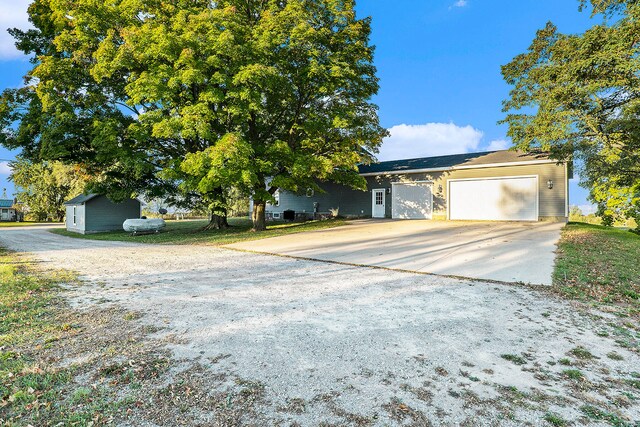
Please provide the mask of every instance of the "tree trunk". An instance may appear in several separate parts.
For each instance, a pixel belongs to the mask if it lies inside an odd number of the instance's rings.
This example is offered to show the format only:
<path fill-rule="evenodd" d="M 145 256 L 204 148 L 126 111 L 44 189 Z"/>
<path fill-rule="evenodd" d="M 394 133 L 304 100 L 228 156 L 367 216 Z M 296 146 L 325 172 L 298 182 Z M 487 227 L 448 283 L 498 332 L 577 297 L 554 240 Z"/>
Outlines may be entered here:
<path fill-rule="evenodd" d="M 216 229 L 216 230 L 229 228 L 229 226 L 226 215 L 220 215 L 212 213 L 210 217 L 210 221 L 207 226 L 204 227 L 204 230 L 209 230 Z"/>
<path fill-rule="evenodd" d="M 265 211 L 266 201 L 254 201 L 253 209 L 252 214 L 253 227 L 252 231 L 265 231 L 266 229 Z"/>

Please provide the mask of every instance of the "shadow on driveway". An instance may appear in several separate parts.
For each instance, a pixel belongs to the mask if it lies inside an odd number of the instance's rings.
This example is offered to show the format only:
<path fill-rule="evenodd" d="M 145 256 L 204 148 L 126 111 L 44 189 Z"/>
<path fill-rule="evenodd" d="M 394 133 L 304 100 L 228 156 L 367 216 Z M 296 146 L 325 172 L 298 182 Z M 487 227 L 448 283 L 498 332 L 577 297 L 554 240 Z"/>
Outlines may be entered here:
<path fill-rule="evenodd" d="M 556 244 L 564 223 L 537 222 L 454 222 L 422 220 L 358 220 L 345 227 L 301 233 L 249 242 L 243 242 L 225 246 L 233 249 L 360 265 L 364 265 L 419 272 L 500 281 L 550 285 L 555 257 Z"/>

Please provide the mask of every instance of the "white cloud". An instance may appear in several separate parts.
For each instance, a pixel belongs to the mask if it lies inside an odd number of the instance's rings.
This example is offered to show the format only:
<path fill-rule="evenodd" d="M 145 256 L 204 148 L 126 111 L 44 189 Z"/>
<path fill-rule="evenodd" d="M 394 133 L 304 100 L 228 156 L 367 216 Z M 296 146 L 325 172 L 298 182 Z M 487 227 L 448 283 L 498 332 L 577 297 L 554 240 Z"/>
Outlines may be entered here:
<path fill-rule="evenodd" d="M 32 0 L 16 0 L 4 1 L 0 1 L 0 60 L 8 60 L 21 58 L 25 56 L 15 48 L 15 41 L 11 35 L 7 32 L 7 28 L 15 28 L 26 29 L 32 26 L 28 20 L 27 9 Z"/>
<path fill-rule="evenodd" d="M 498 139 L 490 142 L 486 149 L 488 151 L 492 151 L 505 150 L 511 147 L 512 143 L 511 141 L 503 139 Z"/>
<path fill-rule="evenodd" d="M 462 8 L 467 6 L 468 5 L 468 1 L 466 0 L 458 0 L 449 8 Z"/>
<path fill-rule="evenodd" d="M 382 161 L 454 154 L 477 151 L 484 133 L 468 125 L 463 127 L 450 123 L 428 123 L 420 125 L 411 125 L 403 124 L 394 126 L 389 129 L 390 136 L 384 140 L 377 158 Z"/>
<path fill-rule="evenodd" d="M 0 175 L 10 175 L 12 171 L 12 170 L 9 165 L 8 162 L 0 162 Z"/>

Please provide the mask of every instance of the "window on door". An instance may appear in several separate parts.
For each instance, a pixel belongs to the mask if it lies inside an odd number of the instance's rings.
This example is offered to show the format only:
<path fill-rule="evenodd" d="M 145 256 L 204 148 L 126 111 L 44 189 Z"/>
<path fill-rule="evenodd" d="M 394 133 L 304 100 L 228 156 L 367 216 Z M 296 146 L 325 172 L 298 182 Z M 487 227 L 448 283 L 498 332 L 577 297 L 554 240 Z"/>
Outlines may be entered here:
<path fill-rule="evenodd" d="M 382 205 L 383 205 L 383 201 L 384 193 L 380 191 L 377 191 L 375 195 L 375 204 L 379 206 Z"/>

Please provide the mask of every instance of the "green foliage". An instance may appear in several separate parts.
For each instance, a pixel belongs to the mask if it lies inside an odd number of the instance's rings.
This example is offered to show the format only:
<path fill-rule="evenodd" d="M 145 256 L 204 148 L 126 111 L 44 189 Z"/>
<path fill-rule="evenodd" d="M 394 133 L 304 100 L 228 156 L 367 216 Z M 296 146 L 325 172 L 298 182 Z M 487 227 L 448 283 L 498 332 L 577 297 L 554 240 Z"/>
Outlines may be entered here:
<path fill-rule="evenodd" d="M 522 357 L 518 355 L 512 354 L 502 354 L 501 357 L 502 358 L 511 362 L 517 365 L 522 365 L 526 364 L 526 360 Z"/>
<path fill-rule="evenodd" d="M 250 200 L 246 193 L 241 193 L 237 188 L 232 188 L 229 192 L 228 201 L 227 199 L 228 208 L 228 212 L 230 216 L 235 217 L 247 217 L 249 212 L 250 204 Z"/>
<path fill-rule="evenodd" d="M 624 357 L 618 353 L 617 353 L 613 351 L 608 353 L 607 352 L 607 357 L 613 360 L 619 361 L 624 360 Z"/>
<path fill-rule="evenodd" d="M 177 179 L 181 179 L 180 188 L 186 192 L 195 190 L 201 195 L 209 210 L 215 214 L 225 216 L 229 207 L 228 203 L 231 199 L 229 194 L 232 188 L 241 194 L 248 194 L 257 180 L 256 175 L 251 166 L 251 159 L 253 152 L 251 145 L 236 134 L 227 134 L 218 141 L 215 146 L 208 147 L 202 151 L 187 154 L 180 164 L 179 171 L 167 171 L 167 175 L 171 174 Z"/>
<path fill-rule="evenodd" d="M 567 358 L 560 358 L 558 362 L 562 365 L 567 366 L 571 366 L 572 364 L 571 360 Z"/>
<path fill-rule="evenodd" d="M 67 30 L 75 25 L 70 22 L 70 16 L 56 9 L 65 7 L 62 3 L 49 0 L 36 0 L 28 7 L 29 16 L 34 28 L 28 31 L 10 30 L 16 40 L 18 48 L 31 57 L 33 67 L 24 78 L 26 86 L 16 89 L 6 89 L 0 97 L 0 144 L 13 149 L 21 149 L 22 157 L 35 163 L 43 161 L 59 161 L 69 164 L 81 164 L 94 179 L 92 190 L 107 192 L 113 199 L 123 199 L 145 186 L 154 186 L 153 172 L 157 169 L 150 152 L 140 143 L 143 135 L 135 133 L 129 128 L 135 121 L 132 115 L 135 111 L 127 106 L 121 79 L 110 79 L 98 82 L 90 74 L 91 65 L 94 61 L 86 45 L 87 39 L 77 40 L 71 44 L 62 43 Z"/>
<path fill-rule="evenodd" d="M 580 370 L 576 369 L 567 369 L 562 371 L 562 374 L 566 377 L 572 380 L 580 380 L 584 378 L 583 374 Z"/>
<path fill-rule="evenodd" d="M 66 165 L 60 162 L 48 162 L 34 163 L 19 157 L 17 160 L 11 163 L 12 172 L 9 179 L 15 183 L 17 198 L 20 203 L 24 204 L 28 212 L 28 218 L 38 221 L 62 221 L 65 214 L 64 202 L 84 192 L 88 177 L 81 167 Z"/>
<path fill-rule="evenodd" d="M 565 420 L 559 415 L 551 412 L 547 412 L 543 418 L 546 421 L 553 426 L 561 427 L 565 426 L 569 423 Z"/>
<path fill-rule="evenodd" d="M 598 216 L 594 213 L 591 213 L 587 215 L 584 215 L 580 208 L 574 205 L 571 205 L 569 213 L 569 222 L 579 222 L 597 225 L 610 225 L 617 227 L 628 228 L 632 230 L 637 229 L 638 225 L 636 221 L 632 218 L 624 219 L 620 218 L 614 221 L 613 218 L 607 218 L 607 223 L 610 219 L 612 222 L 608 224 L 605 224 L 603 218 Z"/>
<path fill-rule="evenodd" d="M 584 360 L 589 359 L 593 359 L 594 357 L 588 350 L 583 347 L 579 346 L 571 350 L 569 353 L 575 357 L 579 359 L 583 359 Z"/>
<path fill-rule="evenodd" d="M 504 111 L 509 113 L 504 120 L 509 126 L 508 133 L 517 148 L 524 150 L 541 149 L 551 152 L 552 157 L 561 160 L 579 159 L 582 166 L 580 173 L 582 185 L 590 190 L 590 197 L 597 205 L 604 224 L 610 224 L 617 219 L 631 218 L 640 219 L 640 129 L 637 125 L 640 114 L 640 44 L 636 41 L 640 28 L 640 4 L 634 1 L 591 1 L 595 18 L 602 20 L 582 34 L 572 35 L 560 34 L 552 23 L 540 30 L 526 53 L 516 56 L 513 61 L 502 68 L 503 77 L 513 87 L 509 99 L 504 102 Z M 588 7 L 588 1 L 581 1 L 582 7 Z"/>
<path fill-rule="evenodd" d="M 591 419 L 607 421 L 611 426 L 618 427 L 630 427 L 633 425 L 615 414 L 598 408 L 591 405 L 584 405 L 579 409 Z"/>
<path fill-rule="evenodd" d="M 145 189 L 150 197 L 169 193 L 178 202 L 191 207 L 206 207 L 222 215 L 228 207 L 228 193 L 234 189 L 252 197 L 258 206 L 270 200 L 277 187 L 295 192 L 317 187 L 317 180 L 328 180 L 363 189 L 365 182 L 357 173 L 357 164 L 371 160 L 386 132 L 379 124 L 376 106 L 369 101 L 379 88 L 373 63 L 373 47 L 369 45 L 370 20 L 355 17 L 354 1 L 304 0 L 250 2 L 239 0 L 175 2 L 83 0 L 72 2 L 37 0 L 29 9 L 36 30 L 14 33 L 23 51 L 34 55 L 34 69 L 29 72 L 27 89 L 6 91 L 0 104 L 0 118 L 5 146 L 22 147 L 29 156 L 83 162 L 98 178 L 92 185 L 118 197 Z M 10 125 L 19 123 L 15 132 Z"/>

